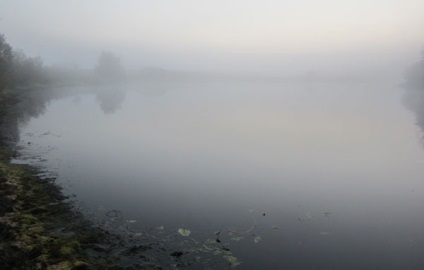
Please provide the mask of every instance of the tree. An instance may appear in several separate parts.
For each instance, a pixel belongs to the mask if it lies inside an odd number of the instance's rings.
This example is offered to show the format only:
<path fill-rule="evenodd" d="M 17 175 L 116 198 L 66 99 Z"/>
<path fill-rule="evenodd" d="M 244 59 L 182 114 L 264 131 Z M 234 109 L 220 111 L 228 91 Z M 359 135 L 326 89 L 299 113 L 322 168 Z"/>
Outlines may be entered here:
<path fill-rule="evenodd" d="M 11 89 L 19 85 L 30 85 L 34 83 L 44 83 L 46 80 L 46 78 L 42 61 L 40 57 L 31 58 L 27 57 L 21 50 L 13 50 L 11 46 L 7 43 L 4 36 L 0 33 L 0 91 L 1 91 L 7 88 Z"/>
<path fill-rule="evenodd" d="M 13 57 L 12 50 L 11 46 L 7 43 L 5 38 L 1 33 L 0 35 L 0 91 L 4 90 L 5 88 L 10 87 L 13 83 Z"/>
<path fill-rule="evenodd" d="M 98 61 L 97 65 L 95 69 L 95 74 L 97 78 L 101 81 L 106 82 L 118 82 L 123 80 L 124 76 L 124 71 L 119 58 L 112 53 L 110 52 L 102 52 L 102 53 L 99 58 Z"/>
<path fill-rule="evenodd" d="M 44 73 L 43 63 L 40 57 L 35 57 L 32 58 L 25 55 L 23 51 L 18 50 L 13 52 L 13 62 L 14 80 L 18 83 L 22 85 L 27 85 L 33 83 L 38 83 L 43 82 L 47 79 Z"/>

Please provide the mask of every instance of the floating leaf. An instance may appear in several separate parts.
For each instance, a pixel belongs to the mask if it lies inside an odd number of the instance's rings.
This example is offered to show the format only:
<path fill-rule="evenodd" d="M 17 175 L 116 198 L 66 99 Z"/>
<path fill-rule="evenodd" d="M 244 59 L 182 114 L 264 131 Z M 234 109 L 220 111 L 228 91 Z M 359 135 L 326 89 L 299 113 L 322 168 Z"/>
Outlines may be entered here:
<path fill-rule="evenodd" d="M 229 261 L 230 266 L 235 267 L 241 264 L 241 262 L 235 257 L 231 255 L 227 255 L 229 256 L 226 256 L 223 258 L 227 259 L 228 263 Z"/>
<path fill-rule="evenodd" d="M 256 236 L 253 241 L 255 242 L 253 243 L 258 243 L 262 241 L 261 237 L 260 236 Z"/>
<path fill-rule="evenodd" d="M 219 255 L 223 253 L 219 250 L 215 250 L 213 254 L 214 255 Z"/>
<path fill-rule="evenodd" d="M 211 239 L 207 239 L 207 241 L 206 239 L 204 243 L 208 245 L 214 245 L 215 243 L 215 241 Z"/>
<path fill-rule="evenodd" d="M 306 220 L 308 220 L 312 219 L 312 217 L 311 213 L 308 212 L 305 216 L 306 218 Z"/>
<path fill-rule="evenodd" d="M 191 233 L 191 231 L 187 229 L 183 228 L 179 228 L 178 231 L 179 234 L 185 237 L 188 237 Z"/>
<path fill-rule="evenodd" d="M 240 236 L 239 237 L 235 237 L 229 239 L 232 241 L 239 241 L 243 239 L 245 237 Z"/>

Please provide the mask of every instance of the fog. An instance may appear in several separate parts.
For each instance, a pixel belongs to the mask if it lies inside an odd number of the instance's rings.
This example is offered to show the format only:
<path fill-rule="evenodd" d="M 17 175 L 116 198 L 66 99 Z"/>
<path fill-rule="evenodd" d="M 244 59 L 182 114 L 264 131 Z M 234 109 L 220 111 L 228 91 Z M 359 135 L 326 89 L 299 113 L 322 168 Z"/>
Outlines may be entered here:
<path fill-rule="evenodd" d="M 119 56 L 127 68 L 158 67 L 171 70 L 224 72 L 278 76 L 283 75 L 291 76 L 308 73 L 326 76 L 360 76 L 369 75 L 384 76 L 397 74 L 417 58 L 423 45 L 424 35 L 421 29 L 424 24 L 424 18 L 420 11 L 424 10 L 424 2 L 417 0 L 336 1 L 332 0 L 315 1 L 311 0 L 293 1 L 197 1 L 193 0 L 175 1 L 79 1 L 68 2 L 48 0 L 30 2 L 6 0 L 0 2 L 0 30 L 14 47 L 21 48 L 30 55 L 40 56 L 47 65 L 74 66 L 85 68 L 93 67 L 101 51 L 110 51 Z"/>
<path fill-rule="evenodd" d="M 18 152 L 14 163 L 30 164 L 60 186 L 72 205 L 95 225 L 127 237 L 116 250 L 116 255 L 137 262 L 147 254 L 152 263 L 163 268 L 224 269 L 238 266 L 242 269 L 423 269 L 424 218 L 424 153 L 422 135 L 424 131 L 424 58 L 419 62 L 424 43 L 424 0 L 339 0 L 255 1 L 251 0 L 113 1 L 2 0 L 0 4 L 0 31 L 11 45 L 41 59 L 9 56 L 11 84 L 0 88 L 4 96 L 15 94 L 16 102 L 6 120 L 7 137 L 13 139 Z M 150 248 L 136 254 L 123 252 L 152 242 Z M 33 74 L 24 67 L 29 64 L 38 73 L 25 81 L 16 75 Z"/>

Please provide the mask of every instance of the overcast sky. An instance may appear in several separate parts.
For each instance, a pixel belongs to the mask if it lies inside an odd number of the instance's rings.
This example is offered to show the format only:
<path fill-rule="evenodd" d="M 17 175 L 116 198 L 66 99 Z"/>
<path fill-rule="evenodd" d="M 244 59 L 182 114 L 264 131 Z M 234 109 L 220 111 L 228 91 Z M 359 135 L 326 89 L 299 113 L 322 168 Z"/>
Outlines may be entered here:
<path fill-rule="evenodd" d="M 0 30 L 12 46 L 23 49 L 28 55 L 40 55 L 47 64 L 73 64 L 84 67 L 92 66 L 101 50 L 116 52 L 128 66 L 158 66 L 175 69 L 208 70 L 274 71 L 296 65 L 296 69 L 312 70 L 342 65 L 355 67 L 363 65 L 367 61 L 382 65 L 389 65 L 397 61 L 405 63 L 419 57 L 424 44 L 424 0 L 219 0 L 115 0 L 74 0 L 70 1 L 54 0 L 0 0 Z"/>

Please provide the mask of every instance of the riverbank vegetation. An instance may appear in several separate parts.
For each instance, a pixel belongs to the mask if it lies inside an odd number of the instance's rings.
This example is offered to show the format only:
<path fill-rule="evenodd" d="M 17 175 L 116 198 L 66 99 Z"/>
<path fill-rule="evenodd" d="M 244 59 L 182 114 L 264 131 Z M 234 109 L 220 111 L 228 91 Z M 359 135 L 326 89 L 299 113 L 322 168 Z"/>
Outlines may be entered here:
<path fill-rule="evenodd" d="M 119 265 L 120 257 L 115 255 L 116 249 L 121 247 L 121 239 L 98 226 L 94 226 L 84 218 L 82 214 L 74 209 L 71 201 L 63 195 L 59 186 L 54 183 L 54 178 L 41 177 L 37 169 L 26 165 L 12 164 L 11 160 L 16 154 L 16 143 L 19 139 L 18 124 L 44 113 L 46 105 L 51 98 L 65 93 L 57 93 L 53 88 L 59 84 L 67 83 L 73 78 L 87 78 L 79 74 L 65 71 L 46 68 L 39 57 L 28 57 L 21 51 L 14 50 L 6 41 L 4 36 L 0 34 L 0 261 L 1 269 L 127 269 Z M 64 76 L 55 76 L 61 72 Z M 147 269 L 143 267 L 138 269 Z"/>
<path fill-rule="evenodd" d="M 54 99 L 72 95 L 72 89 L 76 85 L 96 93 L 105 110 L 110 110 L 110 104 L 106 104 L 108 84 L 121 81 L 125 76 L 117 58 L 110 54 L 102 54 L 98 64 L 91 72 L 85 71 L 45 67 L 40 58 L 31 58 L 20 52 L 15 52 L 1 34 L 0 39 L 0 221 L 0 269 L 160 269 L 181 268 L 197 261 L 196 253 L 186 251 L 194 244 L 190 241 L 181 241 L 179 234 L 175 230 L 163 239 L 164 229 L 149 228 L 154 232 L 135 233 L 126 228 L 127 224 L 118 218 L 120 211 L 112 210 L 107 212 L 102 223 L 96 223 L 84 216 L 73 202 L 74 199 L 63 195 L 60 186 L 56 184 L 54 177 L 47 177 L 37 169 L 28 165 L 14 164 L 10 161 L 18 155 L 17 146 L 19 139 L 19 126 L 32 118 L 43 114 L 49 102 Z M 119 70 L 120 76 L 107 79 L 113 70 Z M 114 89 L 120 88 L 115 86 L 109 88 Z M 157 233 L 162 237 L 154 237 Z M 224 254 L 228 257 L 229 251 Z"/>
<path fill-rule="evenodd" d="M 19 50 L 15 50 L 6 42 L 6 38 L 0 34 L 0 93 L 5 91 L 8 89 L 13 89 L 20 88 L 34 84 L 43 84 L 47 82 L 48 78 L 43 65 L 41 58 L 37 57 L 27 57 L 23 51 Z"/>
<path fill-rule="evenodd" d="M 51 179 L 42 179 L 38 177 L 36 169 L 23 165 L 11 164 L 10 160 L 15 155 L 14 144 L 18 137 L 18 122 L 26 118 L 40 114 L 43 110 L 47 101 L 47 91 L 38 91 L 48 84 L 48 76 L 40 58 L 29 58 L 21 51 L 15 51 L 6 41 L 4 36 L 0 34 L 0 131 L 1 135 L 0 140 L 0 263 L 3 269 L 89 269 L 101 263 L 99 259 L 94 260 L 87 252 L 88 247 L 102 239 L 102 231 L 93 228 L 84 220 L 80 214 L 72 210 L 72 206 L 66 202 L 58 186 L 54 185 Z"/>

